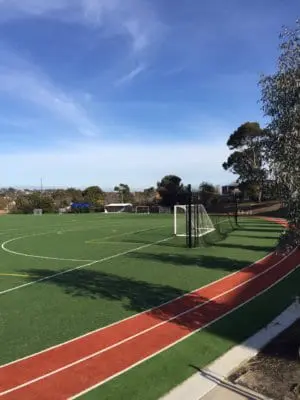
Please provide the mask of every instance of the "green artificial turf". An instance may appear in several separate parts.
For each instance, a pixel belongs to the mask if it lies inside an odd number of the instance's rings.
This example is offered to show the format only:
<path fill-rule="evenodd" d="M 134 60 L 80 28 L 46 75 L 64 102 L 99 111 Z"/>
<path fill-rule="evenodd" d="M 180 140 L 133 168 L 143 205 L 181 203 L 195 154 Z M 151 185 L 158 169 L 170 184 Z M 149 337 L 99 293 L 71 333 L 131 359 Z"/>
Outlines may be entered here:
<path fill-rule="evenodd" d="M 296 296 L 300 294 L 299 284 L 300 280 L 300 270 L 298 269 L 274 287 L 207 328 L 196 333 L 187 339 L 173 347 L 101 386 L 78 398 L 88 400 L 111 400 L 115 399 L 122 400 L 128 399 L 135 400 L 154 400 L 158 399 L 179 384 L 237 344 L 242 342 L 263 327 L 289 306 Z"/>
<path fill-rule="evenodd" d="M 235 271 L 264 256 L 275 246 L 281 228 L 272 223 L 251 219 L 241 219 L 239 228 L 225 216 L 212 216 L 217 230 L 202 238 L 200 248 L 187 250 L 184 238 L 172 238 L 172 215 L 82 215 L 6 216 L 0 218 L 0 238 L 7 249 L 24 255 L 11 254 L 2 249 L 0 253 L 0 298 L 1 338 L 5 346 L 1 347 L 0 364 L 28 355 L 129 316 L 181 295 Z M 134 399 L 154 398 L 193 372 L 190 367 L 185 367 L 183 363 L 192 353 L 194 361 L 206 363 L 232 344 L 232 340 L 210 332 L 203 332 L 192 337 L 173 349 L 131 371 L 135 379 L 122 377 L 100 388 L 102 394 L 95 398 L 120 398 L 124 397 Z M 98 262 L 68 273 L 47 279 L 51 275 L 89 263 L 83 260 L 100 260 Z M 46 279 L 38 283 L 8 292 L 15 287 L 35 281 L 40 279 Z M 164 369 L 165 383 L 156 382 L 159 370 L 161 376 Z M 141 396 L 142 391 L 148 391 L 149 382 L 156 386 L 145 396 Z M 198 346 L 203 357 L 196 358 Z M 140 375 L 139 388 L 136 387 L 136 380 Z M 179 365 L 173 374 L 174 363 Z"/>

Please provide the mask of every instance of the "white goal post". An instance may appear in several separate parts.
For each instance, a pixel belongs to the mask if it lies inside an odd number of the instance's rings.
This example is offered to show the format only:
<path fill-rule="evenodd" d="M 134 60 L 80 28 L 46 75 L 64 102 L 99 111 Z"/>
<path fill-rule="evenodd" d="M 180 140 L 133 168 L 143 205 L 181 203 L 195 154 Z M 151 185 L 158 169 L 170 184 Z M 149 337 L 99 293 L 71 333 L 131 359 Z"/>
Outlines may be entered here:
<path fill-rule="evenodd" d="M 33 212 L 34 215 L 42 215 L 43 214 L 43 210 L 41 209 L 34 209 Z"/>
<path fill-rule="evenodd" d="M 136 214 L 150 214 L 150 207 L 148 206 L 136 206 L 135 211 Z"/>
<path fill-rule="evenodd" d="M 196 237 L 200 237 L 205 235 L 215 230 L 215 228 L 205 208 L 202 204 L 191 205 L 191 220 L 192 236 Z M 174 205 L 174 236 L 181 236 L 185 237 L 188 236 L 187 227 L 188 209 L 188 205 Z"/>
<path fill-rule="evenodd" d="M 107 213 L 117 213 L 132 212 L 133 207 L 131 203 L 112 203 L 104 206 L 104 212 Z"/>

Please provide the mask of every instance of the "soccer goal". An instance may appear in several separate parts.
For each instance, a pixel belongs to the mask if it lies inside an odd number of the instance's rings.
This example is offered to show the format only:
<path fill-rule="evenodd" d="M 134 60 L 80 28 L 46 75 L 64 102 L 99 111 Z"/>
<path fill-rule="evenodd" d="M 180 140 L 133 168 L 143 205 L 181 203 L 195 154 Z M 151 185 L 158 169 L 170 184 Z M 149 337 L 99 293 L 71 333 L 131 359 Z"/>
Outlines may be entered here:
<path fill-rule="evenodd" d="M 171 207 L 167 207 L 159 206 L 159 213 L 162 214 L 171 214 Z"/>
<path fill-rule="evenodd" d="M 117 213 L 132 212 L 132 209 L 133 207 L 131 203 L 111 203 L 113 204 L 109 204 L 105 205 L 105 209 L 104 212 L 107 213 Z"/>
<path fill-rule="evenodd" d="M 136 206 L 135 211 L 136 214 L 150 214 L 150 207 L 148 206 Z"/>
<path fill-rule="evenodd" d="M 191 215 L 189 215 L 189 206 L 185 205 L 176 205 L 174 208 L 174 235 L 177 236 L 187 237 L 190 231 L 193 237 L 200 237 L 205 235 L 215 230 L 215 228 L 205 208 L 202 204 L 195 204 L 190 206 L 190 211 Z"/>
<path fill-rule="evenodd" d="M 33 214 L 38 216 L 43 214 L 43 210 L 41 209 L 34 209 L 33 212 Z"/>

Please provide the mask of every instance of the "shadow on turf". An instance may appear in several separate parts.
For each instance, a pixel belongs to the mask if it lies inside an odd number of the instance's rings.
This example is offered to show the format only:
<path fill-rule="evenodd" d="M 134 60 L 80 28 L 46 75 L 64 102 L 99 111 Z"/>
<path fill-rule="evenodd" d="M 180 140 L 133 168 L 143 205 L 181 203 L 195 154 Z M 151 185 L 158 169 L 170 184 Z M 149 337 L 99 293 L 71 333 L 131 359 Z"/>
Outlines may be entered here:
<path fill-rule="evenodd" d="M 240 243 L 235 244 L 229 243 L 219 243 L 214 245 L 217 247 L 237 249 L 239 249 L 255 251 L 263 251 L 268 252 L 272 250 L 272 247 L 268 246 L 263 246 L 247 244 L 248 245 L 242 244 L 238 244 Z M 274 240 L 276 239 L 275 237 Z"/>
<path fill-rule="evenodd" d="M 169 286 L 134 280 L 129 278 L 90 269 L 75 270 L 71 272 L 55 276 L 59 271 L 47 269 L 31 269 L 24 272 L 28 274 L 28 281 L 44 279 L 40 284 L 51 285 L 55 285 L 62 288 L 66 294 L 76 297 L 85 297 L 93 299 L 106 299 L 114 301 L 122 301 L 124 309 L 136 312 L 140 312 L 163 303 L 171 299 L 181 296 L 185 293 L 183 290 Z M 244 267 L 247 262 L 235 261 L 231 259 L 205 256 L 195 256 L 191 257 L 185 256 L 171 257 L 165 254 L 154 255 L 150 253 L 145 253 L 143 259 L 173 263 L 174 265 L 199 267 L 205 265 L 206 268 L 218 268 L 222 270 L 233 272 Z M 185 299 L 184 304 L 189 308 L 202 301 L 207 300 L 191 295 L 187 295 Z M 140 253 L 133 253 L 132 257 L 139 257 Z M 51 279 L 45 279 L 52 275 Z M 168 310 L 171 314 L 172 310 Z M 168 315 L 172 318 L 172 314 Z"/>
<path fill-rule="evenodd" d="M 51 278 L 40 283 L 48 286 L 53 285 L 60 287 L 64 290 L 66 294 L 76 297 L 85 297 L 93 299 L 106 299 L 114 301 L 122 301 L 125 309 L 137 312 L 143 311 L 147 309 L 184 294 L 182 290 L 165 285 L 154 284 L 142 281 L 138 281 L 128 278 L 98 271 L 87 269 L 82 270 L 77 270 L 57 276 Z M 26 270 L 29 281 L 46 278 L 59 272 L 48 269 L 38 270 L 36 269 Z"/>
<path fill-rule="evenodd" d="M 118 301 L 122 303 L 124 309 L 136 313 L 148 310 L 147 313 L 159 323 L 163 321 L 169 321 L 175 325 L 179 325 L 186 331 L 191 332 L 201 328 L 207 324 L 212 320 L 228 312 L 234 304 L 235 300 L 239 301 L 243 297 L 244 289 L 243 285 L 238 291 L 235 298 L 231 302 L 226 304 L 222 301 L 222 297 L 218 298 L 218 291 L 215 291 L 214 300 L 209 300 L 206 296 L 193 292 L 186 294 L 182 290 L 166 285 L 153 284 L 142 281 L 135 281 L 131 279 L 93 270 L 79 270 L 69 273 L 61 274 L 38 284 L 55 285 L 62 288 L 66 294 L 76 297 L 83 297 L 98 300 L 103 300 Z M 40 279 L 45 278 L 57 271 L 47 269 L 41 270 L 34 269 L 25 271 L 35 279 Z M 214 334 L 220 334 L 220 330 L 212 326 L 209 330 Z M 162 305 L 168 301 L 180 297 L 181 298 L 169 303 Z M 235 335 L 235 331 L 231 333 L 233 340 Z M 239 328 L 236 332 L 238 337 Z"/>
<path fill-rule="evenodd" d="M 277 233 L 278 231 L 278 234 L 281 230 L 281 229 L 277 227 L 275 228 L 268 228 L 260 229 L 262 228 L 257 229 L 253 228 L 244 228 L 243 230 L 246 232 L 255 232 L 257 233 L 259 229 L 259 232 L 270 233 Z"/>
<path fill-rule="evenodd" d="M 160 232 L 159 236 L 152 233 L 146 232 L 139 232 L 122 237 L 122 239 L 118 238 L 118 242 L 140 244 L 142 245 L 147 244 L 152 244 L 157 241 L 162 240 L 162 241 L 155 244 L 156 246 L 172 248 L 176 247 L 186 248 L 186 238 L 182 237 L 176 237 L 174 236 L 172 240 L 167 241 L 163 241 L 169 233 L 164 232 L 163 236 Z M 199 243 L 200 246 L 210 246 L 216 243 L 225 239 L 235 230 L 240 228 L 240 226 L 235 225 L 234 219 L 231 217 L 227 217 L 223 215 L 221 216 L 215 216 L 214 221 L 215 227 L 215 231 L 211 233 L 200 238 Z"/>
<path fill-rule="evenodd" d="M 188 334 L 202 329 L 207 325 L 205 346 L 194 350 L 199 353 L 199 360 L 201 360 L 201 351 L 209 352 L 211 348 L 219 347 L 224 352 L 224 344 L 215 338 L 223 337 L 227 342 L 226 348 L 230 348 L 234 343 L 238 343 L 244 340 L 261 328 L 294 300 L 295 294 L 299 293 L 299 288 L 297 276 L 290 280 L 284 281 L 270 291 L 263 294 L 242 307 L 238 307 L 240 303 L 247 300 L 249 294 L 246 286 L 241 286 L 229 303 L 225 304 L 223 295 L 218 297 L 219 291 L 215 290 L 213 299 L 209 300 L 205 295 L 205 287 L 202 291 L 202 295 L 194 292 L 185 294 L 182 290 L 165 285 L 153 284 L 92 270 L 79 270 L 61 275 L 39 283 L 39 285 L 54 285 L 60 287 L 70 296 L 91 298 L 97 300 L 105 299 L 116 302 L 122 302 L 123 309 L 130 310 L 133 314 L 148 310 L 145 314 L 157 321 L 154 325 L 167 321 L 177 326 Z M 52 274 L 58 272 L 49 269 L 41 270 L 34 269 L 25 271 L 35 279 L 48 277 Z M 229 312 L 230 315 L 224 317 L 210 325 L 211 321 Z M 95 303 L 95 312 L 97 312 L 97 303 Z M 232 314 L 231 313 L 232 308 L 237 308 Z M 172 303 L 165 303 L 172 299 Z"/>
<path fill-rule="evenodd" d="M 127 255 L 127 257 L 156 262 L 163 263 L 161 262 L 176 265 L 183 267 L 190 267 L 212 269 L 218 269 L 226 271 L 233 272 L 238 270 L 244 267 L 247 262 L 235 260 L 231 258 L 211 256 L 191 254 L 186 255 L 182 254 L 175 254 L 177 255 L 162 253 L 140 252 L 132 252 Z"/>
<path fill-rule="evenodd" d="M 279 232 L 274 235 L 275 236 L 270 236 L 260 235 L 262 236 L 247 234 L 249 235 L 243 234 L 233 234 L 230 236 L 238 237 L 236 238 L 242 237 L 246 237 L 250 239 L 258 239 L 265 240 L 263 239 L 277 240 L 279 236 L 280 233 Z"/>

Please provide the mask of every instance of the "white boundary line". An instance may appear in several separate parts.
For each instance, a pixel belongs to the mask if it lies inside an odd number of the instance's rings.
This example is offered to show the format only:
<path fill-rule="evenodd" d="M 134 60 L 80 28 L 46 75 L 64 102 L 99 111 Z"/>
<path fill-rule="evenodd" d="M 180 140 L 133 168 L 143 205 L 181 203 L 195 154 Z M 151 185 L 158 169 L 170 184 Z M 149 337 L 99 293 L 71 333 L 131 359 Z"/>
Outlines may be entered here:
<path fill-rule="evenodd" d="M 202 307 L 235 290 L 253 281 L 263 275 L 266 274 L 284 261 L 294 253 L 298 249 L 294 249 L 292 252 L 270 267 L 259 274 L 236 286 L 200 304 L 174 316 L 151 327 L 140 332 L 103 349 L 64 366 L 25 383 L 0 393 L 0 396 L 2 396 L 18 390 L 22 388 L 49 377 L 95 357 L 136 338 L 143 335 L 148 332 L 168 323 L 171 321 Z M 194 331 L 180 339 L 138 362 L 118 373 L 113 375 L 99 383 L 98 383 L 96 387 L 102 385 L 115 377 L 120 375 L 126 371 L 131 369 L 137 365 L 156 355 L 161 353 L 167 349 L 186 339 L 195 333 L 203 329 L 219 319 L 222 318 L 240 306 L 236 306 L 238 307 L 233 309 L 200 328 Z M 71 398 L 73 399 L 93 389 L 91 388 Z M 263 291 L 254 296 L 249 300 L 240 304 L 242 305 L 255 298 L 263 292 Z M 287 273 L 284 277 L 288 275 Z M 283 279 L 282 277 L 279 281 Z"/>
<path fill-rule="evenodd" d="M 110 256 L 97 260 L 93 260 L 86 264 L 80 265 L 76 267 L 72 268 L 44 277 L 40 279 L 29 282 L 0 292 L 0 295 L 2 295 L 19 289 L 33 285 L 33 284 L 48 280 L 58 276 L 64 275 L 64 274 L 90 266 L 97 263 L 102 263 L 121 256 L 126 255 L 132 252 L 140 250 L 172 239 L 172 237 L 170 237 L 148 244 L 144 245 L 119 253 Z M 83 261 L 85 260 L 80 260 Z"/>
<path fill-rule="evenodd" d="M 13 238 L 6 241 L 1 244 L 2 250 L 8 253 L 20 256 L 40 259 L 49 260 L 63 261 L 80 262 L 86 262 L 99 261 L 94 259 L 78 259 L 66 258 L 56 257 L 37 255 L 27 253 L 19 252 L 6 248 L 7 244 L 23 239 L 37 236 L 41 236 L 51 234 L 57 234 L 57 231 L 47 231 L 49 232 L 36 233 L 28 235 L 25 235 Z M 125 235 L 160 229 L 167 226 L 163 225 L 165 226 L 153 227 L 153 228 L 134 231 L 127 233 L 118 234 L 105 237 L 101 239 L 109 239 Z M 77 230 L 63 230 L 63 232 L 77 232 Z M 110 242 L 106 242 L 104 243 L 110 244 Z M 125 245 L 128 242 L 124 242 Z M 96 242 L 93 243 L 97 244 Z M 90 242 L 85 242 L 88 243 Z"/>
<path fill-rule="evenodd" d="M 156 309 L 158 309 L 164 306 L 180 299 L 188 296 L 200 290 L 208 287 L 227 278 L 235 275 L 239 273 L 248 268 L 249 268 L 271 256 L 274 253 L 270 253 L 251 264 L 244 267 L 240 270 L 234 272 L 207 284 L 188 293 L 186 293 L 180 296 L 165 302 L 157 306 L 148 309 L 144 311 L 137 314 L 134 314 L 128 317 L 105 326 L 86 333 L 62 343 L 52 346 L 48 348 L 35 353 L 13 361 L 0 366 L 0 369 L 7 366 L 39 355 L 40 354 L 47 352 L 73 342 L 79 340 L 83 338 L 99 332 L 105 329 L 110 328 L 141 315 L 151 312 Z"/>
<path fill-rule="evenodd" d="M 103 381 L 93 386 L 86 390 L 81 392 L 74 396 L 69 398 L 68 400 L 73 400 L 101 386 L 111 380 L 129 371 L 137 366 L 167 350 L 187 339 L 191 336 L 205 329 L 211 325 L 217 322 L 223 318 L 229 315 L 233 312 L 237 310 L 266 292 L 293 273 L 300 267 L 300 263 L 291 271 L 278 280 L 273 284 L 248 300 L 242 303 L 236 307 L 227 312 L 221 316 L 206 324 L 182 338 L 158 351 L 143 359 L 134 364 L 120 372 L 115 374 Z"/>
<path fill-rule="evenodd" d="M 208 287 L 227 278 L 239 273 L 243 271 L 248 268 L 249 268 L 271 256 L 274 254 L 274 251 L 270 253 L 237 271 L 235 271 L 227 275 L 205 285 L 199 288 L 197 288 L 190 292 L 184 294 L 175 298 L 169 300 L 159 305 L 145 310 L 137 314 L 134 314 L 128 317 L 112 323 L 100 328 L 97 328 L 89 332 L 66 341 L 50 347 L 35 353 L 18 359 L 2 365 L 0 365 L 0 369 L 4 367 L 35 356 L 60 347 L 80 339 L 101 331 L 107 328 L 109 328 L 122 323 L 143 314 L 147 313 L 171 303 L 175 301 L 188 296 L 200 290 Z M 32 284 L 36 282 L 35 280 Z M 15 288 L 11 288 L 15 290 Z M 0 295 L 2 294 L 0 291 Z"/>
<path fill-rule="evenodd" d="M 15 241 L 27 238 L 38 236 L 49 235 L 57 233 L 57 231 L 50 231 L 46 232 L 36 233 L 28 235 L 24 235 L 10 239 L 6 241 L 1 244 L 1 249 L 6 252 L 12 254 L 20 256 L 34 258 L 50 260 L 63 261 L 85 262 L 89 262 L 96 261 L 96 260 L 74 259 L 63 258 L 46 256 L 42 256 L 29 254 L 15 251 L 7 248 L 6 245 Z"/>

